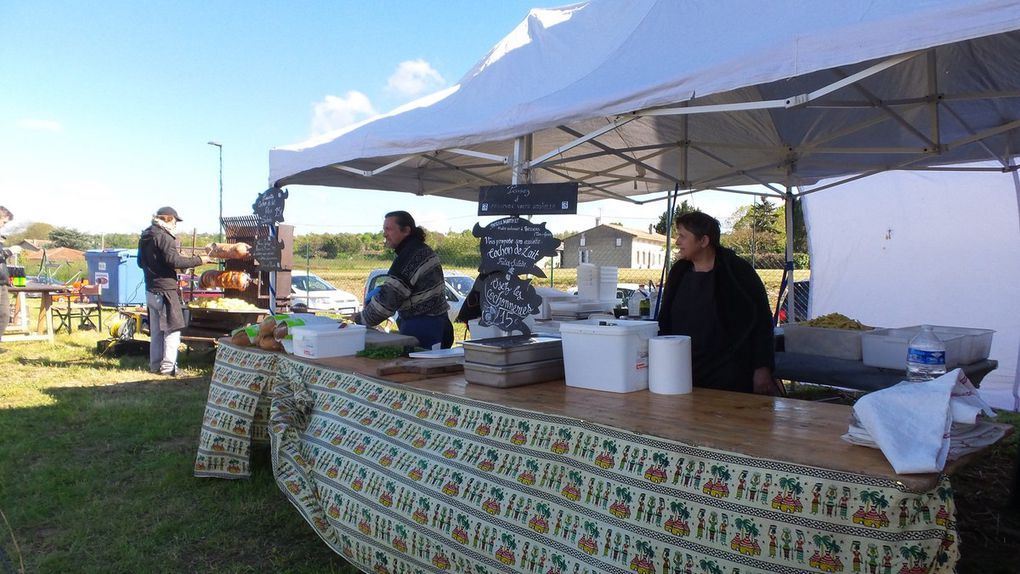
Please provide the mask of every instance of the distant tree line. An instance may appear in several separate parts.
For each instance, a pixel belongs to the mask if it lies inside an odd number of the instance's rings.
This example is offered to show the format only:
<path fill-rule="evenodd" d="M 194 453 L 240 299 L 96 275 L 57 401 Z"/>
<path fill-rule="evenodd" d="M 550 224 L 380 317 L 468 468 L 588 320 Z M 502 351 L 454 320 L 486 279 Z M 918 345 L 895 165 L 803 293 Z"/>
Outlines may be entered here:
<path fill-rule="evenodd" d="M 724 222 L 724 227 L 729 229 L 722 237 L 722 243 L 753 262 L 758 268 L 782 268 L 785 257 L 786 232 L 785 225 L 785 206 L 776 206 L 763 199 L 738 209 Z M 357 233 L 321 233 L 298 235 L 294 241 L 294 254 L 295 258 L 350 259 L 376 259 L 389 262 L 393 257 L 384 246 L 384 239 L 381 232 Z M 72 228 L 58 227 L 43 223 L 31 223 L 24 229 L 10 235 L 7 244 L 16 244 L 25 239 L 45 238 L 52 240 L 54 246 L 83 250 L 105 248 L 137 248 L 138 233 L 89 234 Z M 429 231 L 426 240 L 444 263 L 457 267 L 477 267 L 480 261 L 478 242 L 470 230 L 444 233 Z M 808 267 L 806 229 L 799 200 L 794 203 L 794 253 L 797 268 Z M 661 214 L 655 228 L 658 233 L 665 234 L 669 224 L 684 213 L 698 210 L 684 199 L 674 210 L 671 218 L 667 210 Z M 205 233 L 190 234 L 185 232 L 178 235 L 183 247 L 204 246 L 217 241 L 217 235 Z M 560 239 L 577 233 L 570 231 L 556 234 Z"/>

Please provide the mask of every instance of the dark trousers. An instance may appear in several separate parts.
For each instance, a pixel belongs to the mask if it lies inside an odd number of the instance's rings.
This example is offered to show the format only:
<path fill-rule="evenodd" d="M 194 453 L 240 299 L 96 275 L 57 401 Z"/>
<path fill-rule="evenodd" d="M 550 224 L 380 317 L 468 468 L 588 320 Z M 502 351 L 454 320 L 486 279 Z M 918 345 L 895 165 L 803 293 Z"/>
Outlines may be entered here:
<path fill-rule="evenodd" d="M 445 312 L 443 315 L 432 316 L 398 317 L 398 327 L 401 334 L 415 337 L 419 341 L 419 345 L 428 350 L 438 344 L 440 348 L 451 348 L 454 339 L 453 326 Z"/>
<path fill-rule="evenodd" d="M 1 339 L 10 320 L 10 302 L 8 288 L 6 285 L 0 285 L 0 337 Z"/>

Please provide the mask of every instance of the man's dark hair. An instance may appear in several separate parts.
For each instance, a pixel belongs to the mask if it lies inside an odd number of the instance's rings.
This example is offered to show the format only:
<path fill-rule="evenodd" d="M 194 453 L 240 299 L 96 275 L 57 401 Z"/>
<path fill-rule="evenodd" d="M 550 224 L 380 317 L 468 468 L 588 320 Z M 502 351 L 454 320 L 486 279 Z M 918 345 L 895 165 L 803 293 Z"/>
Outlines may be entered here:
<path fill-rule="evenodd" d="M 678 229 L 682 227 L 700 239 L 702 237 L 707 236 L 711 247 L 716 248 L 720 248 L 720 239 L 721 231 L 719 221 L 703 212 L 696 211 L 686 213 L 676 217 L 675 224 Z"/>
<path fill-rule="evenodd" d="M 411 228 L 411 235 L 422 241 L 425 241 L 426 233 L 423 227 L 417 226 L 413 217 L 407 211 L 393 211 L 386 214 L 384 218 L 394 218 L 396 223 L 401 229 L 406 228 Z"/>

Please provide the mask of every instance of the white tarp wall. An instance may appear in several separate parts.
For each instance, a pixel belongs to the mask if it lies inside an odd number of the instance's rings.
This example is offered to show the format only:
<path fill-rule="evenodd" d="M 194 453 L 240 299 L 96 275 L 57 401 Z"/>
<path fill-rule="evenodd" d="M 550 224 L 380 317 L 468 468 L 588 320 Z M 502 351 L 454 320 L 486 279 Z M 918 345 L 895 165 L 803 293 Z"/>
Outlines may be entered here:
<path fill-rule="evenodd" d="M 803 197 L 811 259 L 810 316 L 838 312 L 873 326 L 894 327 L 927 324 L 995 329 L 990 357 L 1000 365 L 981 382 L 982 396 L 995 407 L 1017 410 L 1018 359 L 1020 352 L 1020 190 L 1013 174 L 974 172 L 887 172 Z"/>

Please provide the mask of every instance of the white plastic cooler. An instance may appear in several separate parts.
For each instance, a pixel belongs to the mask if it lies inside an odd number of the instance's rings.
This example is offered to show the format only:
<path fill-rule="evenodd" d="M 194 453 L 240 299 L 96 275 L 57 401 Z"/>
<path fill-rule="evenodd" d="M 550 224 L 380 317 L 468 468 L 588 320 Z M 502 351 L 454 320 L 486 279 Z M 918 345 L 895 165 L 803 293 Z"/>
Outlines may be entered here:
<path fill-rule="evenodd" d="M 646 389 L 648 385 L 648 340 L 658 334 L 658 323 L 653 321 L 601 320 L 586 320 L 560 324 L 562 341 L 566 385 L 570 386 L 611 392 L 624 393 Z"/>

